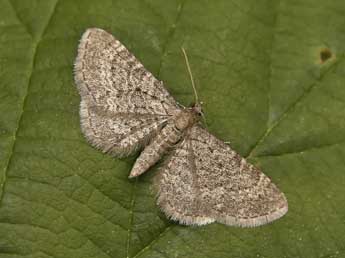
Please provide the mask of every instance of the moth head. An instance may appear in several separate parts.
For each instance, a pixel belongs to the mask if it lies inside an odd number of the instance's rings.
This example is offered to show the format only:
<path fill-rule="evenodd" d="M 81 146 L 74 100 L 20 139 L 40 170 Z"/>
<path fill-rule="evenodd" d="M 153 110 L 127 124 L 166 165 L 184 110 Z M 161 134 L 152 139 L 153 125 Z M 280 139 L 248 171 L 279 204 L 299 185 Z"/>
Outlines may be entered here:
<path fill-rule="evenodd" d="M 192 109 L 193 113 L 200 117 L 203 116 L 202 104 L 204 103 L 200 102 L 196 102 L 198 103 L 193 103 L 191 106 L 191 111 Z"/>
<path fill-rule="evenodd" d="M 206 117 L 205 116 L 202 108 L 203 102 L 198 102 L 194 103 L 191 107 L 191 108 L 195 118 L 197 121 L 198 122 L 202 120 L 204 125 L 207 127 Z"/>

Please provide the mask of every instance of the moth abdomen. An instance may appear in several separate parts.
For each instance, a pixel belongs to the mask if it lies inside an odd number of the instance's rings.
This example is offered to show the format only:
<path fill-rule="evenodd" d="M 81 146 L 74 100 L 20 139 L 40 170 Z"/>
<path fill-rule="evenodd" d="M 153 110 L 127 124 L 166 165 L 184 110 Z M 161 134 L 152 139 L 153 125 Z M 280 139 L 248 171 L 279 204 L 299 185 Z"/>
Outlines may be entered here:
<path fill-rule="evenodd" d="M 176 130 L 175 125 L 172 123 L 164 127 L 157 135 L 157 136 L 152 139 L 150 143 L 146 146 L 137 159 L 130 173 L 129 177 L 135 177 L 145 172 L 152 166 L 158 162 L 168 150 L 180 140 L 182 136 L 182 132 Z"/>

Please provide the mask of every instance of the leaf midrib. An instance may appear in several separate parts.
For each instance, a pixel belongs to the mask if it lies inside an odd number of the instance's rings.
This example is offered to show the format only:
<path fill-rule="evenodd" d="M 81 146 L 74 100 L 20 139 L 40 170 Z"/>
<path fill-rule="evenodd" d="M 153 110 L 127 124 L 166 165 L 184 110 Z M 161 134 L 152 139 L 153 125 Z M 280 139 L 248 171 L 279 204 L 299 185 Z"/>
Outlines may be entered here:
<path fill-rule="evenodd" d="M 169 27 L 168 32 L 167 38 L 163 46 L 157 75 L 159 78 L 160 76 L 161 71 L 170 41 L 174 36 L 176 31 L 178 22 L 180 21 L 186 0 L 185 0 L 177 6 L 177 13 L 174 20 L 173 24 Z M 129 223 L 128 236 L 126 248 L 126 254 L 127 258 L 130 258 L 129 254 L 131 238 L 133 223 L 133 216 L 135 203 L 136 193 L 135 191 L 136 189 L 138 179 L 133 184 L 133 190 L 131 198 L 130 219 Z M 137 252 L 133 257 L 137 257 L 139 255 L 144 251 L 149 248 L 152 244 L 158 240 L 162 234 L 166 232 L 170 227 L 171 226 L 167 226 L 163 231 L 146 246 Z"/>

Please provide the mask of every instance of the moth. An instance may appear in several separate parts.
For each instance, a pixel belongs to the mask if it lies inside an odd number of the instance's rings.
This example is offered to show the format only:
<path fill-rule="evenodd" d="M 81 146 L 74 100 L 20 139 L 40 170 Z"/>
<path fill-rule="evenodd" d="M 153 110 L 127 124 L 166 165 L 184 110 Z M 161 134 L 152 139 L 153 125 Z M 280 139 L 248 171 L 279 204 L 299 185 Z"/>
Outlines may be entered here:
<path fill-rule="evenodd" d="M 260 170 L 249 163 L 226 144 L 211 134 L 202 126 L 201 119 L 203 115 L 200 102 L 190 107 L 185 107 L 177 103 L 164 86 L 162 82 L 157 79 L 113 36 L 102 29 L 90 28 L 82 35 L 75 63 L 75 81 L 81 97 L 80 110 L 81 129 L 87 140 L 95 147 L 106 153 L 121 157 L 141 151 L 129 175 L 130 178 L 139 176 L 165 156 L 165 161 L 158 171 L 154 183 L 157 189 L 157 204 L 170 219 L 189 225 L 202 225 L 215 222 L 244 227 L 252 227 L 268 223 L 281 217 L 288 211 L 286 196 Z M 190 70 L 187 56 L 184 51 L 188 70 Z M 194 90 L 194 82 L 190 71 Z"/>

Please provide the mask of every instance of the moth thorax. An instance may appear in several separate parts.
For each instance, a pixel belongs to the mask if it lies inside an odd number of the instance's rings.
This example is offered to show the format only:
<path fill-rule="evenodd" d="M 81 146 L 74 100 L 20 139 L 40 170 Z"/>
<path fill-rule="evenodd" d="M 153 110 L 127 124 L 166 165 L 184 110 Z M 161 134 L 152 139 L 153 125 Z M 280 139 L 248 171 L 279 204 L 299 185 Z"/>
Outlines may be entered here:
<path fill-rule="evenodd" d="M 185 130 L 186 128 L 190 127 L 196 123 L 199 119 L 199 117 L 197 113 L 195 113 L 193 109 L 190 108 L 188 109 L 183 110 L 176 115 L 175 122 L 174 122 L 177 129 L 181 131 Z"/>

